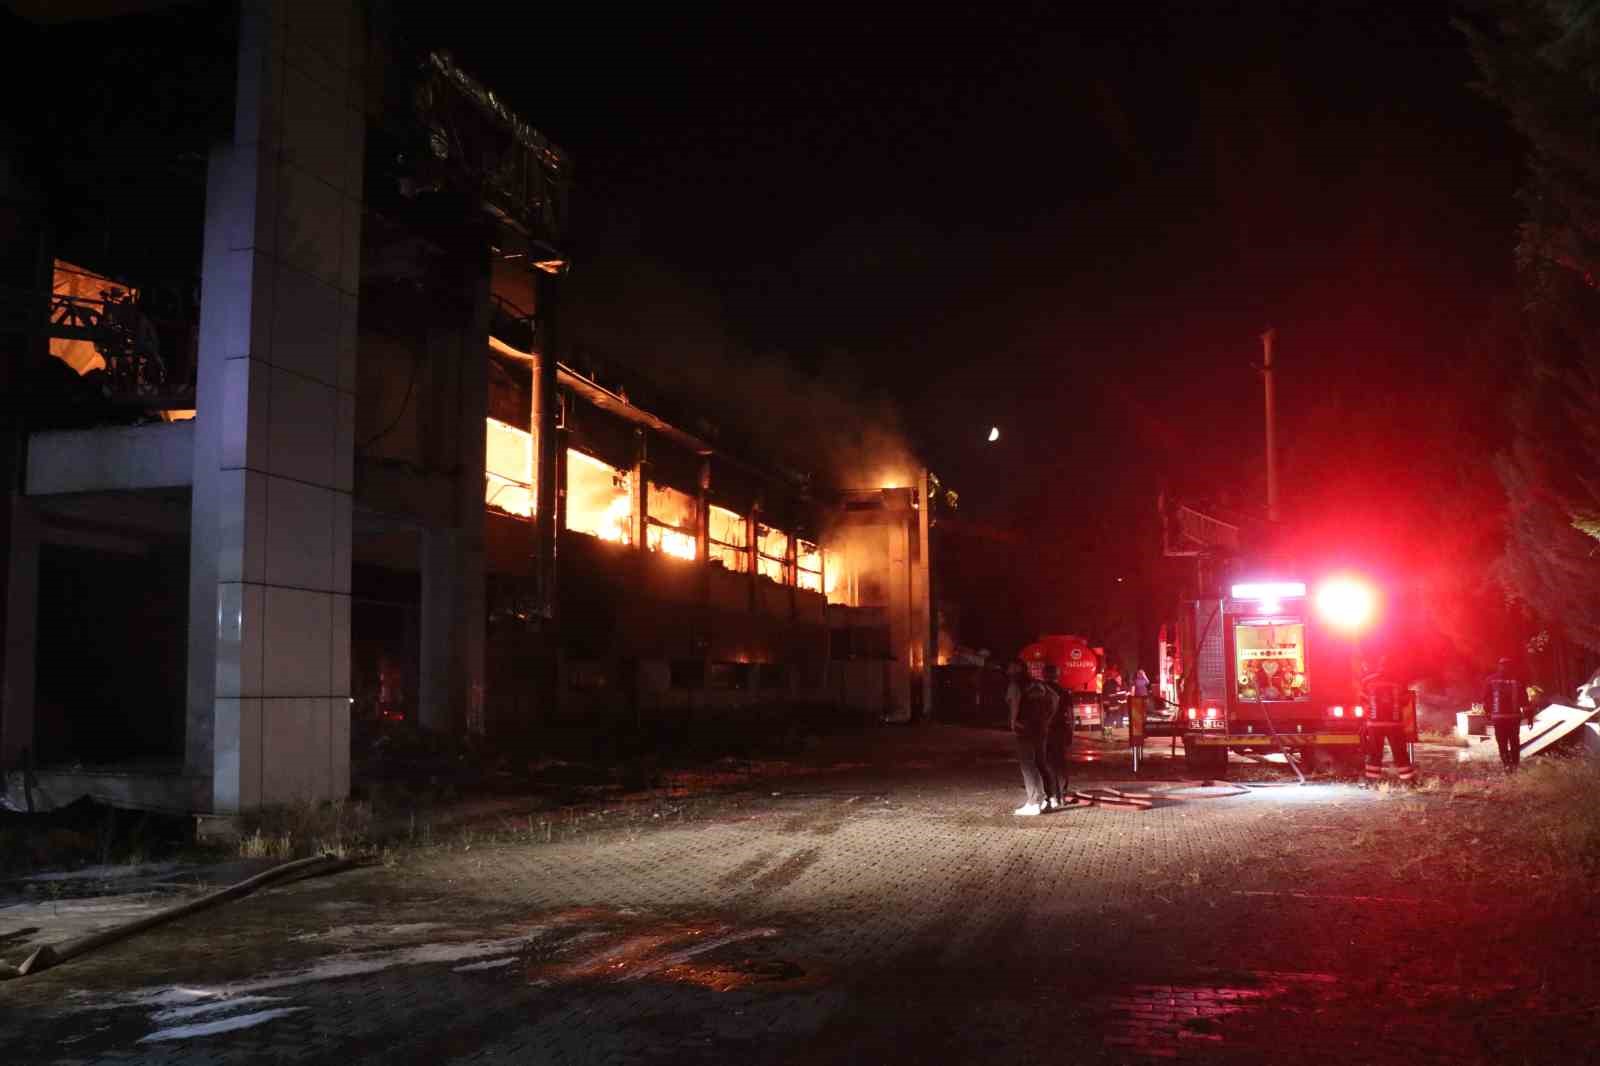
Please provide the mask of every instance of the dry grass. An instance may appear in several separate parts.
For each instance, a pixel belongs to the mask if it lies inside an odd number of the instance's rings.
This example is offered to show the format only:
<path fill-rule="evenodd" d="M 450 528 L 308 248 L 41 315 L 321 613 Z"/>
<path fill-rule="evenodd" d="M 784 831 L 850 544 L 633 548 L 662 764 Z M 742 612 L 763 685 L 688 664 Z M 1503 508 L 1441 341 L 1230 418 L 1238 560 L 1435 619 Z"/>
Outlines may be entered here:
<path fill-rule="evenodd" d="M 1509 800 L 1517 805 L 1516 820 L 1538 853 L 1560 873 L 1588 879 L 1600 873 L 1600 760 L 1585 758 L 1543 758 L 1525 763 L 1518 775 L 1509 782 Z"/>
<path fill-rule="evenodd" d="M 238 843 L 239 856 L 246 858 L 267 858 L 285 860 L 319 854 L 331 854 L 341 858 L 373 855 L 379 850 L 371 834 L 373 819 L 371 806 L 365 803 L 341 801 L 327 804 L 300 804 L 267 808 L 249 815 Z"/>

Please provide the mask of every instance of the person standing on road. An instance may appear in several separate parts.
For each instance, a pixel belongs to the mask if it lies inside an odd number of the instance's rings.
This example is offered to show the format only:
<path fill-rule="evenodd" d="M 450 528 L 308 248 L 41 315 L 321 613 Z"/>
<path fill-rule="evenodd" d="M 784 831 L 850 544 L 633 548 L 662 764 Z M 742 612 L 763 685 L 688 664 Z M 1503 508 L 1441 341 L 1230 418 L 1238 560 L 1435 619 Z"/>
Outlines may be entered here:
<path fill-rule="evenodd" d="M 1524 683 L 1515 676 L 1512 659 L 1503 657 L 1498 661 L 1497 670 L 1486 679 L 1483 702 L 1491 720 L 1501 761 L 1507 773 L 1514 773 L 1520 762 L 1520 726 L 1526 716 L 1531 722 Z"/>
<path fill-rule="evenodd" d="M 1101 728 L 1104 735 L 1116 724 L 1113 718 L 1119 718 L 1121 702 L 1123 698 L 1124 682 L 1120 669 L 1116 664 L 1109 664 L 1102 675 L 1100 704 L 1101 708 Z"/>
<path fill-rule="evenodd" d="M 1063 808 L 1065 794 L 1068 787 L 1068 751 L 1072 742 L 1073 715 L 1070 695 L 1059 685 L 1059 668 L 1053 664 L 1047 664 L 1044 669 L 1044 679 L 1054 697 L 1055 707 L 1047 722 L 1043 733 L 1040 764 L 1047 800 L 1047 808 Z"/>
<path fill-rule="evenodd" d="M 1035 816 L 1041 813 L 1047 801 L 1039 767 L 1039 759 L 1043 733 L 1052 708 L 1052 694 L 1043 681 L 1027 678 L 1021 662 L 1013 662 L 1007 671 L 1012 675 L 1005 695 L 1010 712 L 1010 725 L 1024 782 L 1026 803 L 1012 812 L 1018 816 Z"/>
<path fill-rule="evenodd" d="M 1143 736 L 1144 724 L 1148 716 L 1151 680 L 1141 666 L 1133 677 L 1128 717 L 1127 715 L 1131 742 L 1135 734 Z"/>

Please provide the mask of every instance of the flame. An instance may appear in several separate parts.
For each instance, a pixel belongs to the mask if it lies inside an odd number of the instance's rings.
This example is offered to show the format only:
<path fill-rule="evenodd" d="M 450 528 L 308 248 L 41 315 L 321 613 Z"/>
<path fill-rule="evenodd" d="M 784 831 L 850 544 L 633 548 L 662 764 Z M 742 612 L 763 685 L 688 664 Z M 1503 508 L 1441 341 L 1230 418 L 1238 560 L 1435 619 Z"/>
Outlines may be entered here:
<path fill-rule="evenodd" d="M 486 418 L 485 485 L 485 501 L 487 505 L 510 514 L 526 517 L 533 516 L 535 504 L 533 485 L 533 438 L 530 433 L 492 418 Z"/>
<path fill-rule="evenodd" d="M 796 586 L 809 591 L 822 592 L 823 557 L 820 547 L 815 543 L 804 540 L 798 540 L 796 549 L 797 571 Z"/>
<path fill-rule="evenodd" d="M 697 546 L 695 537 L 678 530 L 658 525 L 651 525 L 648 531 L 648 546 L 651 551 L 655 551 L 679 558 L 692 561 L 697 558 Z"/>
<path fill-rule="evenodd" d="M 625 544 L 631 543 L 631 500 L 629 496 L 617 495 L 605 509 L 594 534 L 605 540 Z"/>
<path fill-rule="evenodd" d="M 631 544 L 633 511 L 632 484 L 630 475 L 582 452 L 569 449 L 567 475 L 567 528 L 572 531 L 591 535 L 614 543 Z"/>

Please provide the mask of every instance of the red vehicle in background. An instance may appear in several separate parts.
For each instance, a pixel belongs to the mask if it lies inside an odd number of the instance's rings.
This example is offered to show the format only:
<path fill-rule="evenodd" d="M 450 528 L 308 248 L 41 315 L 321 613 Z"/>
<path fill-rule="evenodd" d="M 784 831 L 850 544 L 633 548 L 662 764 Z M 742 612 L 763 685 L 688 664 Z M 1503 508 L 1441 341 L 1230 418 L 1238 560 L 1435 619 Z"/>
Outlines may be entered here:
<path fill-rule="evenodd" d="M 1104 648 L 1091 646 L 1085 638 L 1073 635 L 1046 635 L 1021 649 L 1019 657 L 1032 677 L 1042 678 L 1046 664 L 1057 666 L 1059 686 L 1072 695 L 1076 727 L 1097 727 L 1102 724 L 1101 683 L 1105 662 Z"/>

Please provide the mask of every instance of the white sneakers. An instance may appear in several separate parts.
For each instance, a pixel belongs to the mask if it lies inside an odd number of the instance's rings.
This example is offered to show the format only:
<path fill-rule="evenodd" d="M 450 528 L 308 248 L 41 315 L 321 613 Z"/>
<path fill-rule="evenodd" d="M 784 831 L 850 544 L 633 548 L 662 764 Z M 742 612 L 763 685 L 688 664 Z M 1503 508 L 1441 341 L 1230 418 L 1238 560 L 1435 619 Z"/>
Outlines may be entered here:
<path fill-rule="evenodd" d="M 1012 813 L 1016 816 L 1038 816 L 1041 812 L 1041 805 L 1029 803 L 1018 808 Z"/>

